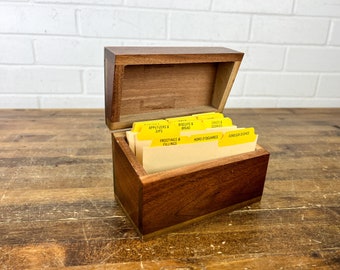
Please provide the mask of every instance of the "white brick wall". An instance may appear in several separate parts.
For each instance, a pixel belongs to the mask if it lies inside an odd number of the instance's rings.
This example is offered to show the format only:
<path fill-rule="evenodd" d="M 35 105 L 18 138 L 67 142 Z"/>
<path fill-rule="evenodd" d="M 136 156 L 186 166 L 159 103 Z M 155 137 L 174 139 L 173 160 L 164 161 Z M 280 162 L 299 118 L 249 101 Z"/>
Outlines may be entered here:
<path fill-rule="evenodd" d="M 78 14 L 78 19 L 81 36 L 94 37 L 132 38 L 143 39 L 166 39 L 166 33 L 167 13 L 163 11 L 150 11 L 131 9 L 126 9 L 106 7 L 107 8 L 84 8 L 79 10 Z"/>
<path fill-rule="evenodd" d="M 4 4 L 0 6 L 0 33 L 20 34 L 24 34 L 65 35 L 76 35 L 77 33 L 75 17 L 75 8 L 41 5 L 35 5 L 24 3 L 15 3 L 17 4 L 7 5 Z"/>
<path fill-rule="evenodd" d="M 169 34 L 169 38 L 175 40 L 193 40 L 216 41 L 246 41 L 249 34 L 250 16 L 246 15 L 205 12 L 195 13 L 197 12 L 171 12 L 169 25 L 170 29 Z"/>
<path fill-rule="evenodd" d="M 103 47 L 124 45 L 143 46 L 224 46 L 245 52 L 244 60 L 226 106 L 233 107 L 340 107 L 340 0 L 153 0 L 0 0 L 0 108 L 102 108 L 104 104 L 103 57 Z"/>
<path fill-rule="evenodd" d="M 1 67 L 0 70 L 1 93 L 8 94 L 47 94 L 82 93 L 81 80 L 81 71 L 67 68 L 36 67 L 21 66 L 11 66 L 9 67 Z"/>
<path fill-rule="evenodd" d="M 327 39 L 329 24 L 329 20 L 321 18 L 293 18 L 290 16 L 256 16 L 253 17 L 252 24 L 252 28 L 250 40 L 254 42 L 281 44 L 324 44 Z"/>

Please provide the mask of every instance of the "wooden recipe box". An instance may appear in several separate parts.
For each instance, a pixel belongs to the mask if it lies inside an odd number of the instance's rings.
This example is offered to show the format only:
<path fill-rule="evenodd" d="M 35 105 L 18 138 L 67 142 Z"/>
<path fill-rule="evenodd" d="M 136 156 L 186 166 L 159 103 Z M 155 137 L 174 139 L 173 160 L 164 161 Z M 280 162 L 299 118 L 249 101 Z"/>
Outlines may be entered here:
<path fill-rule="evenodd" d="M 105 52 L 105 104 L 106 124 L 112 132 L 112 142 L 115 196 L 141 237 L 154 235 L 223 211 L 231 211 L 259 201 L 262 195 L 269 158 L 269 153 L 259 145 L 251 152 L 204 162 L 175 169 L 148 174 L 129 147 L 126 138 L 124 129 L 131 128 L 133 121 L 148 120 L 187 115 L 205 112 L 222 112 L 243 57 L 243 53 L 225 48 L 211 48 L 185 47 L 181 48 L 149 47 L 106 47 Z"/>

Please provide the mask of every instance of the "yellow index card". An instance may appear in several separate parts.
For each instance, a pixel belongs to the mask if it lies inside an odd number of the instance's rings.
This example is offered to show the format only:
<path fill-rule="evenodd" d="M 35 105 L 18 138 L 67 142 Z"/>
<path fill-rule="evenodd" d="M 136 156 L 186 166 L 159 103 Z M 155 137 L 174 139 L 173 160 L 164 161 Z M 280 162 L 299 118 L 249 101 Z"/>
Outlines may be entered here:
<path fill-rule="evenodd" d="M 169 122 L 163 119 L 157 119 L 159 120 L 154 120 L 144 121 L 134 122 L 131 131 L 136 132 L 140 132 L 141 128 L 145 126 L 152 125 L 159 125 L 166 124 Z"/>
<path fill-rule="evenodd" d="M 127 140 L 130 148 L 135 155 L 136 152 L 135 143 L 136 139 L 136 135 L 140 132 L 143 126 L 158 125 L 163 125 L 169 123 L 165 120 L 161 119 L 157 120 L 153 120 L 145 121 L 134 122 L 132 127 L 131 131 L 127 131 L 126 134 Z"/>
<path fill-rule="evenodd" d="M 202 130 L 206 128 L 203 121 L 199 120 L 195 119 L 197 120 L 191 120 L 175 122 L 172 122 L 172 124 L 177 126 L 182 131 L 198 130 Z"/>
<path fill-rule="evenodd" d="M 181 144 L 185 144 L 189 143 L 189 137 L 185 136 L 166 136 L 162 137 L 154 138 L 150 146 L 153 147 L 160 147 L 176 145 Z"/>
<path fill-rule="evenodd" d="M 222 132 L 212 132 L 208 133 L 202 134 L 197 134 L 193 135 L 188 138 L 188 143 L 201 143 L 206 142 L 217 141 L 221 139 L 222 137 Z"/>
<path fill-rule="evenodd" d="M 242 128 L 238 129 L 226 132 L 222 138 L 219 142 L 219 146 L 228 146 L 233 145 L 246 143 L 255 141 L 257 139 L 257 135 L 255 133 L 254 128 Z"/>
<path fill-rule="evenodd" d="M 249 152 L 255 150 L 257 139 L 254 128 L 238 128 L 233 123 L 231 119 L 218 112 L 211 112 L 157 120 L 135 122 L 131 131 L 126 131 L 126 136 L 130 147 L 147 172 L 152 173 L 197 163 Z"/>
<path fill-rule="evenodd" d="M 177 126 L 173 124 L 169 123 L 165 124 L 158 125 L 147 125 L 143 126 L 139 133 L 136 134 L 135 141 L 135 153 L 139 161 L 142 162 L 143 150 L 144 147 L 150 145 L 153 139 L 158 138 L 170 136 L 179 136 L 180 134 L 180 128 Z"/>
<path fill-rule="evenodd" d="M 250 130 L 244 129 L 238 129 L 229 134 L 223 134 L 218 132 L 194 135 L 183 141 L 189 143 L 177 143 L 164 146 L 157 145 L 144 147 L 143 150 L 142 164 L 147 173 L 152 173 L 198 163 L 248 152 L 255 150 L 257 139 L 257 135 L 251 134 Z M 233 133 L 232 139 L 228 141 L 228 135 L 232 135 Z M 247 136 L 246 133 L 250 133 Z"/>
<path fill-rule="evenodd" d="M 231 119 L 227 117 L 223 118 L 219 118 L 209 119 L 204 119 L 203 121 L 205 128 L 214 128 L 223 127 L 232 126 L 233 124 Z"/>

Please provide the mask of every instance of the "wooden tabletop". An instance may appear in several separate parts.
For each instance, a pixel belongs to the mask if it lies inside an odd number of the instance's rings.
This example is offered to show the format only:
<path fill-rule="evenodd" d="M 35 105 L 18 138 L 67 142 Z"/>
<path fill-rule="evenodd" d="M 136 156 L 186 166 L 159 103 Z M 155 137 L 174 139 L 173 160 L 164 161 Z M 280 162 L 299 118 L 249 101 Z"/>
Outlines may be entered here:
<path fill-rule="evenodd" d="M 264 193 L 261 202 L 237 211 L 216 216 L 172 233 L 141 242 L 114 198 L 112 180 L 112 166 L 110 134 L 104 123 L 104 110 L 0 110 L 0 269 L 65 268 L 87 269 L 91 266 L 96 269 L 340 269 L 340 109 L 230 109 L 225 112 L 240 126 L 254 126 L 259 136 L 259 143 L 271 153 Z"/>

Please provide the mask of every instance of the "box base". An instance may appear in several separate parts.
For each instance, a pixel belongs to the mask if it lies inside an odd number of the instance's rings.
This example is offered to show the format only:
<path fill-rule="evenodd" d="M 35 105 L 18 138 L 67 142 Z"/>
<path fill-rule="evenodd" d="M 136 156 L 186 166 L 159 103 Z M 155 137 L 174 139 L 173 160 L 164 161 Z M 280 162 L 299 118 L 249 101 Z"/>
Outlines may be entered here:
<path fill-rule="evenodd" d="M 139 229 L 130 218 L 122 203 L 121 203 L 119 199 L 115 194 L 115 198 L 118 203 L 122 209 L 137 233 L 139 237 L 142 241 L 146 241 L 158 236 L 177 231 L 186 227 L 193 224 L 198 223 L 209 218 L 210 217 L 216 216 L 220 214 L 233 212 L 234 211 L 250 205 L 261 201 L 262 196 L 256 197 L 252 199 L 226 207 L 226 208 L 215 211 L 192 219 L 172 226 L 165 228 L 159 230 L 151 233 L 146 234 L 142 234 L 140 230 Z"/>

